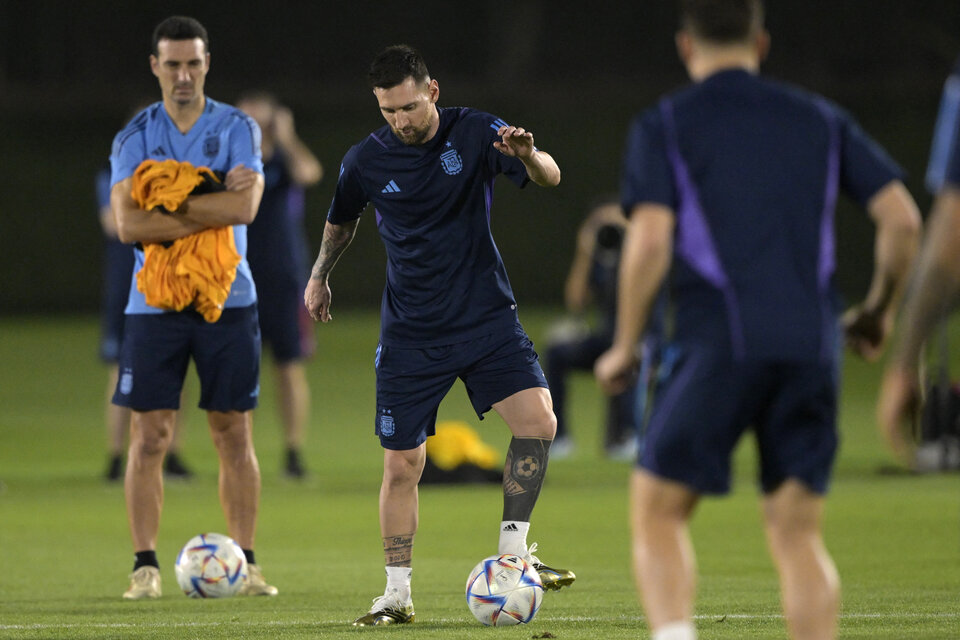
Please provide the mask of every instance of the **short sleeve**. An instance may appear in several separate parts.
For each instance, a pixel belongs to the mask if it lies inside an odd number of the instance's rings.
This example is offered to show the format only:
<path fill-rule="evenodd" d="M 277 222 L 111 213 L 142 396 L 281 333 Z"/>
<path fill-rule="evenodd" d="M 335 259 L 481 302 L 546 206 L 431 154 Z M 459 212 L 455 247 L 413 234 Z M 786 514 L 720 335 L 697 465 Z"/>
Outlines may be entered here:
<path fill-rule="evenodd" d="M 482 118 L 485 125 L 484 133 L 486 137 L 486 141 L 484 145 L 487 167 L 492 175 L 503 175 L 522 188 L 530 181 L 525 165 L 517 157 L 506 156 L 495 148 L 493 144 L 500 139 L 497 133 L 501 126 L 508 126 L 504 120 L 495 116 L 483 113 Z"/>
<path fill-rule="evenodd" d="M 256 122 L 249 116 L 238 110 L 238 116 L 233 122 L 228 133 L 228 141 L 230 152 L 229 169 L 239 164 L 263 174 L 263 165 L 261 151 L 261 131 Z"/>
<path fill-rule="evenodd" d="M 342 161 L 336 188 L 326 219 L 333 224 L 340 224 L 359 218 L 369 201 L 361 181 L 358 163 L 357 164 L 358 147 L 354 146 L 347 152 Z"/>
<path fill-rule="evenodd" d="M 674 181 L 666 149 L 662 119 L 656 110 L 651 109 L 638 116 L 632 123 L 628 132 L 622 163 L 621 178 L 621 204 L 628 215 L 636 205 L 644 203 L 658 203 L 675 210 L 676 204 Z"/>
<path fill-rule="evenodd" d="M 840 121 L 841 155 L 840 185 L 845 192 L 863 207 L 881 189 L 892 181 L 904 179 L 904 172 L 880 145 L 864 132 L 862 128 L 846 113 L 838 109 Z"/>
<path fill-rule="evenodd" d="M 119 132 L 114 139 L 110 158 L 111 172 L 110 183 L 111 187 L 131 176 L 139 165 L 147 156 L 145 145 L 145 139 L 141 128 L 127 127 Z"/>

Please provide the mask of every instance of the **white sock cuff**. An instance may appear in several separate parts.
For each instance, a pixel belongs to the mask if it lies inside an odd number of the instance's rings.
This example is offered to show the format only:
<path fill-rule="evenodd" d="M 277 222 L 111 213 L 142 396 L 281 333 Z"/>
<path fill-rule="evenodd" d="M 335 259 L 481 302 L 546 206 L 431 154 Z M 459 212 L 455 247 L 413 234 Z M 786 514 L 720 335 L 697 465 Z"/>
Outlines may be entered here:
<path fill-rule="evenodd" d="M 412 567 L 402 567 L 386 566 L 387 587 L 393 587 L 409 589 L 411 583 Z"/>
<path fill-rule="evenodd" d="M 688 621 L 678 621 L 662 625 L 653 632 L 652 640 L 696 640 L 696 632 L 693 623 Z"/>
<path fill-rule="evenodd" d="M 530 523 L 521 521 L 501 521 L 498 546 L 498 553 L 503 554 L 515 554 L 523 556 L 527 551 L 526 537 L 530 527 Z"/>

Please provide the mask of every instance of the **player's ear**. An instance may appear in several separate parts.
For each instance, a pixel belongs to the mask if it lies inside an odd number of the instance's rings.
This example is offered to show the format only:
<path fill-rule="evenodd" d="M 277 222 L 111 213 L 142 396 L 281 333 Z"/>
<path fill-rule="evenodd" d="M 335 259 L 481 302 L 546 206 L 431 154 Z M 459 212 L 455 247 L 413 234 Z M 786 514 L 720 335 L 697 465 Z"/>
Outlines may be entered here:
<path fill-rule="evenodd" d="M 691 35 L 685 30 L 678 30 L 675 35 L 675 43 L 678 55 L 681 61 L 685 66 L 688 65 L 693 53 L 693 45 Z"/>
<path fill-rule="evenodd" d="M 769 32 L 765 29 L 761 29 L 756 37 L 755 45 L 759 61 L 763 62 L 769 53 L 771 45 L 771 40 Z"/>
<path fill-rule="evenodd" d="M 431 103 L 437 103 L 439 96 L 439 85 L 436 79 L 431 79 L 428 85 L 428 90 L 430 98 Z"/>
<path fill-rule="evenodd" d="M 155 55 L 151 54 L 149 58 L 150 67 L 153 75 L 158 76 L 159 74 L 159 63 L 158 59 Z"/>

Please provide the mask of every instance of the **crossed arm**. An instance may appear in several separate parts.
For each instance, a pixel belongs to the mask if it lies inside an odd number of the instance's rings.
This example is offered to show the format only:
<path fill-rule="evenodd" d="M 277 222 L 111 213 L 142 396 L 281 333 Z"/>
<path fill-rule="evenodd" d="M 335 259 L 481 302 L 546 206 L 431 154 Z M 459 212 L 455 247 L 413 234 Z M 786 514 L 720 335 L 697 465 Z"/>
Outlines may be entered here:
<path fill-rule="evenodd" d="M 166 214 L 156 211 L 145 211 L 139 208 L 131 195 L 132 176 L 114 185 L 111 191 L 111 207 L 115 216 L 118 238 L 125 243 L 143 242 L 151 243 L 175 240 L 206 229 L 241 224 L 249 224 L 255 218 L 263 191 L 264 181 L 262 174 L 239 164 L 227 173 L 225 181 L 226 191 L 195 196 L 189 196 L 174 214 Z"/>

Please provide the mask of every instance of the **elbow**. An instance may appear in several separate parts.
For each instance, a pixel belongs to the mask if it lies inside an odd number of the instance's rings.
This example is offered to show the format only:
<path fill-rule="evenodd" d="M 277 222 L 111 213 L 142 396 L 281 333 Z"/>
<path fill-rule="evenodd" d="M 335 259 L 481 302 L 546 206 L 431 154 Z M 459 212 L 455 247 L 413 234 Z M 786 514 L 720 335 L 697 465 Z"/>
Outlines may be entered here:
<path fill-rule="evenodd" d="M 116 238 L 122 243 L 127 244 L 131 244 L 141 239 L 136 237 L 133 225 L 122 216 L 117 216 L 116 221 Z"/>

